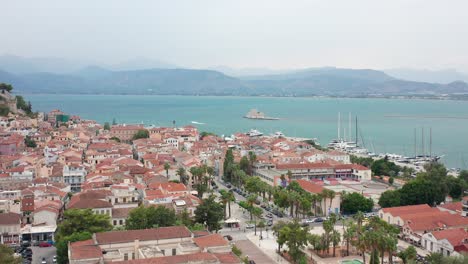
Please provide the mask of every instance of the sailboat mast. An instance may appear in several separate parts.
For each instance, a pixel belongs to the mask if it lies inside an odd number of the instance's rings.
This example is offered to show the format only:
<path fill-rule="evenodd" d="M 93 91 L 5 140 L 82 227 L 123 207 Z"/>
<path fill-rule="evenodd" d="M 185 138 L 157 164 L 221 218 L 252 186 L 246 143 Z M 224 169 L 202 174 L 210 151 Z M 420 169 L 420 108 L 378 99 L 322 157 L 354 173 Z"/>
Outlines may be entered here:
<path fill-rule="evenodd" d="M 422 140 L 421 138 L 422 148 L 421 146 L 422 150 L 422 156 L 425 157 L 424 141 L 424 127 L 422 127 Z"/>
<path fill-rule="evenodd" d="M 430 127 L 430 135 L 429 150 L 429 155 L 431 159 L 432 157 L 432 127 Z"/>
<path fill-rule="evenodd" d="M 414 156 L 416 159 L 417 155 L 417 130 L 418 129 L 414 128 Z"/>
<path fill-rule="evenodd" d="M 357 115 L 355 118 L 355 141 L 357 147 L 358 145 L 358 124 Z"/>
<path fill-rule="evenodd" d="M 348 134 L 349 132 L 348 138 L 351 143 L 352 140 L 352 133 L 351 118 L 351 112 L 349 112 L 349 125 Z"/>
<path fill-rule="evenodd" d="M 338 140 L 340 140 L 340 112 L 338 112 L 338 132 L 337 130 L 338 134 Z"/>

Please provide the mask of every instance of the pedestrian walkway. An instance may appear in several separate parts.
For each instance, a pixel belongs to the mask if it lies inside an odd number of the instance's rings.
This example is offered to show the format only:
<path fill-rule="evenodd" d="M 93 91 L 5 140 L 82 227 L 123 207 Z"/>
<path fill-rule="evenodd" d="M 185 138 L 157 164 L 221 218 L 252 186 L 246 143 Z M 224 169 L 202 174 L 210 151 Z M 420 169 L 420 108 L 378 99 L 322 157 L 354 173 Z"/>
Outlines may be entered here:
<path fill-rule="evenodd" d="M 287 263 L 286 261 L 280 262 L 277 261 L 273 259 L 274 255 L 267 254 L 260 248 L 250 240 L 239 240 L 241 241 L 236 241 L 234 244 L 241 250 L 244 256 L 248 256 L 250 260 L 254 260 L 256 264 L 262 264 L 281 263 Z"/>

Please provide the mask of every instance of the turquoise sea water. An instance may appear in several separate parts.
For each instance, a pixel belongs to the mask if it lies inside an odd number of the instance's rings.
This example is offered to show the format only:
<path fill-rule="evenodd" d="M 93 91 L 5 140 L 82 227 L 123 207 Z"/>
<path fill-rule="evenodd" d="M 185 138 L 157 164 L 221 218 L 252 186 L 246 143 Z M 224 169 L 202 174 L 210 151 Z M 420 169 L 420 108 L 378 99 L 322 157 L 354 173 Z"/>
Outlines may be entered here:
<path fill-rule="evenodd" d="M 444 156 L 443 161 L 449 167 L 468 167 L 468 101 L 409 100 L 403 99 L 284 98 L 247 97 L 163 96 L 122 95 L 25 95 L 26 100 L 30 100 L 35 110 L 46 112 L 58 108 L 68 113 L 79 115 L 83 118 L 96 120 L 101 123 L 110 122 L 115 118 L 118 123 L 142 123 L 146 125 L 171 126 L 174 119 L 177 125 L 191 124 L 198 127 L 200 131 L 208 131 L 226 135 L 236 132 L 246 132 L 254 127 L 266 134 L 281 130 L 286 136 L 309 137 L 316 137 L 323 146 L 337 136 L 337 113 L 341 112 L 343 126 L 348 130 L 348 113 L 351 112 L 353 117 L 353 139 L 354 137 L 354 116 L 358 116 L 359 129 L 367 148 L 378 153 L 396 153 L 408 156 L 414 155 L 414 129 L 418 128 L 417 139 L 418 151 L 421 152 L 421 128 L 425 127 L 426 151 L 429 152 L 429 128 L 432 128 L 432 152 Z M 282 118 L 276 121 L 250 120 L 242 117 L 252 108 L 256 108 L 269 116 Z M 192 121 L 196 122 L 204 124 L 193 124 Z"/>

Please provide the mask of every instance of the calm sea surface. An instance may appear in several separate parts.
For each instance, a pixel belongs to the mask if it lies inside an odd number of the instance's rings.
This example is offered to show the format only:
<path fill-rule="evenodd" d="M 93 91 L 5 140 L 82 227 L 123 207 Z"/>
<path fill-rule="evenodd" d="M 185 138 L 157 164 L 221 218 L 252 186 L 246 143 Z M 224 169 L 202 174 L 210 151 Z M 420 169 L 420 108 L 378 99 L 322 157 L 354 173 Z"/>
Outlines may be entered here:
<path fill-rule="evenodd" d="M 26 95 L 24 99 L 32 101 L 34 110 L 46 112 L 58 108 L 67 113 L 79 115 L 83 118 L 96 120 L 101 123 L 110 122 L 115 118 L 118 123 L 142 123 L 146 125 L 171 126 L 174 119 L 179 126 L 190 124 L 198 127 L 200 131 L 208 131 L 226 135 L 236 132 L 244 132 L 255 128 L 266 134 L 282 131 L 286 136 L 309 137 L 316 137 L 323 146 L 337 136 L 337 114 L 341 111 L 342 125 L 348 130 L 348 116 L 351 111 L 353 118 L 353 139 L 354 137 L 354 116 L 358 117 L 359 133 L 368 149 L 377 153 L 396 153 L 408 156 L 414 155 L 414 128 L 418 129 L 417 136 L 417 150 L 421 154 L 421 129 L 425 128 L 425 151 L 429 152 L 429 128 L 432 128 L 432 152 L 444 156 L 443 161 L 449 167 L 457 167 L 468 168 L 468 101 L 407 100 L 401 99 L 343 99 L 321 98 L 294 98 L 175 96 L 107 95 Z M 276 121 L 250 120 L 242 117 L 252 108 L 256 108 L 269 116 L 282 118 Z"/>

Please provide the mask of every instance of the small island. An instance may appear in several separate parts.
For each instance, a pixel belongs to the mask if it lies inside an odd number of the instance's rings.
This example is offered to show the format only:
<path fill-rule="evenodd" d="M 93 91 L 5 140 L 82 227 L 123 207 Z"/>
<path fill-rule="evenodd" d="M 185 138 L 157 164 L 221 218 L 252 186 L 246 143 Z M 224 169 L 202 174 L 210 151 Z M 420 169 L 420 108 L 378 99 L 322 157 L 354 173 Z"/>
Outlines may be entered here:
<path fill-rule="evenodd" d="M 264 113 L 259 111 L 256 109 L 252 109 L 243 117 L 245 118 L 252 119 L 269 120 L 279 120 L 279 118 L 270 117 L 266 116 L 265 115 Z"/>

